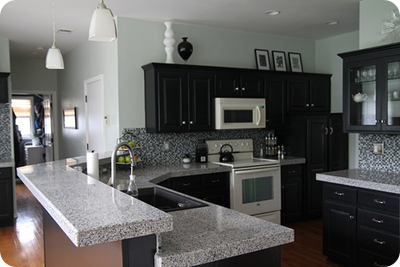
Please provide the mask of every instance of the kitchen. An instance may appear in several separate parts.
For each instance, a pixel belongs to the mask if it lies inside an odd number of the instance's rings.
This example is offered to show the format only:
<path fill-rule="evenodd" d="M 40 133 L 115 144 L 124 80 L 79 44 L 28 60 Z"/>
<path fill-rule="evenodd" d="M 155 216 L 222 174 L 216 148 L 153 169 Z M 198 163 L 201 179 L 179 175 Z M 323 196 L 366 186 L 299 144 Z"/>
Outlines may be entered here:
<path fill-rule="evenodd" d="M 83 80 L 103 72 L 111 76 L 120 75 L 120 80 L 118 85 L 110 79 L 105 79 L 106 88 L 138 88 L 135 92 L 127 90 L 119 90 L 119 95 L 107 90 L 105 94 L 107 100 L 105 113 L 110 115 L 111 124 L 107 129 L 106 134 L 112 137 L 106 138 L 109 151 L 115 144 L 115 136 L 120 136 L 119 129 L 130 129 L 135 128 L 141 132 L 144 125 L 143 80 L 143 73 L 140 67 L 150 62 L 162 62 L 165 57 L 163 46 L 156 41 L 152 42 L 160 48 L 154 49 L 157 53 L 150 55 L 143 55 L 135 54 L 131 51 L 142 51 L 149 41 L 139 43 L 134 40 L 134 36 L 140 36 L 141 32 L 140 25 L 147 28 L 155 39 L 162 39 L 165 28 L 163 23 L 147 22 L 118 17 L 121 37 L 118 44 L 118 54 L 114 43 L 109 46 L 98 44 L 86 43 L 65 57 L 66 64 L 77 64 L 85 67 L 67 68 L 58 74 L 59 84 L 58 96 L 60 100 L 60 108 L 66 106 L 77 106 L 80 111 L 84 110 L 82 101 L 83 97 L 81 86 Z M 271 47 L 282 47 L 281 50 L 288 51 L 296 50 L 302 53 L 305 72 L 323 72 L 336 74 L 332 79 L 332 94 L 336 96 L 332 98 L 332 112 L 341 112 L 341 80 L 340 76 L 341 70 L 341 60 L 337 56 L 338 52 L 350 51 L 358 49 L 358 31 L 332 39 L 313 42 L 301 40 L 290 46 L 284 39 L 276 38 L 269 38 L 257 41 L 258 37 L 254 39 L 245 33 L 242 39 L 251 39 L 258 44 L 257 47 L 265 47 L 265 42 Z M 84 137 L 84 128 L 73 130 L 60 128 L 60 158 L 77 156 L 85 154 Z M 176 24 L 174 28 L 176 36 L 185 35 L 186 30 L 192 33 L 189 40 L 200 50 L 202 46 L 205 51 L 214 51 L 199 40 L 193 39 L 197 36 L 204 36 L 204 32 L 196 27 L 185 29 L 186 26 Z M 237 57 L 228 59 L 223 65 L 254 68 L 253 43 L 248 56 L 244 56 L 239 50 Z M 192 57 L 193 63 L 208 65 L 220 65 L 221 59 L 217 60 L 211 56 L 205 54 L 200 58 L 194 53 Z M 212 32 L 202 39 L 208 39 L 210 34 L 216 42 L 224 38 L 230 39 L 226 32 L 217 30 L 207 29 Z M 103 56 L 83 61 L 79 60 L 89 57 L 87 52 L 94 49 L 105 53 L 99 53 Z M 132 33 L 132 40 L 124 40 L 122 33 L 124 29 Z M 354 154 L 350 159 L 350 166 L 355 166 L 356 148 L 349 151 Z M 329 59 L 320 57 L 327 54 L 331 54 L 331 59 L 338 63 L 324 62 Z M 176 135 L 169 136 L 172 146 L 180 142 L 175 142 Z M 131 122 L 131 113 L 143 115 L 135 117 L 135 121 Z M 329 51 L 331 41 L 335 43 L 334 51 Z M 360 25 L 366 25 L 361 12 Z M 82 121 L 83 112 L 78 112 L 78 120 Z M 360 38 L 364 36 L 363 28 L 360 28 Z M 363 1 L 360 6 L 365 8 L 368 3 Z M 101 64 L 102 60 L 106 60 L 111 64 Z M 132 69 L 132 62 L 136 62 L 136 69 Z M 133 112 L 125 112 L 128 105 Z M 320 62 L 317 69 L 313 60 Z M 316 47 L 309 51 L 306 46 Z M 115 108 L 116 102 L 119 107 L 119 113 Z M 13 69 L 12 71 L 17 76 L 18 70 Z M 223 56 L 223 51 L 215 51 Z M 19 85 L 14 80 L 13 87 Z M 379 25 L 381 17 L 377 18 Z M 118 56 L 119 62 L 115 61 Z M 391 8 L 382 13 L 388 12 Z M 331 68 L 336 67 L 336 71 Z M 160 140 L 162 145 L 164 140 Z M 126 57 L 127 53 L 130 57 Z"/>

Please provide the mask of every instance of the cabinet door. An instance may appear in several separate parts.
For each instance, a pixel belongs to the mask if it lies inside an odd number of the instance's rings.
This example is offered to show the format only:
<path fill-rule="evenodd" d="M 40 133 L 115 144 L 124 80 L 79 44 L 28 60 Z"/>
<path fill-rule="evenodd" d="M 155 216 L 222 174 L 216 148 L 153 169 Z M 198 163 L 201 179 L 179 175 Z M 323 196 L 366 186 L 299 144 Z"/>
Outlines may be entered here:
<path fill-rule="evenodd" d="M 0 226 L 8 226 L 13 225 L 13 196 L 12 191 L 12 173 L 11 168 L 1 168 L 0 171 Z"/>
<path fill-rule="evenodd" d="M 213 90 L 214 86 L 213 79 L 213 75 L 207 73 L 203 74 L 199 73 L 190 73 L 188 77 L 189 87 L 189 127 L 190 131 L 210 131 L 214 129 L 214 111 Z"/>
<path fill-rule="evenodd" d="M 215 96 L 218 97 L 235 97 L 240 96 L 240 78 L 238 75 L 230 73 L 217 73 L 215 76 Z"/>
<path fill-rule="evenodd" d="M 312 77 L 310 80 L 310 111 L 317 112 L 322 112 L 329 113 L 330 111 L 330 77 L 331 76 L 327 77 L 323 76 L 325 77 Z"/>
<path fill-rule="evenodd" d="M 281 200 L 282 212 L 281 210 L 282 223 L 287 223 L 287 222 L 299 220 L 302 216 L 302 201 L 303 203 L 302 195 L 302 176 L 286 177 L 281 176 L 281 188 L 282 186 L 281 195 Z"/>
<path fill-rule="evenodd" d="M 187 131 L 189 123 L 188 120 L 188 106 L 187 83 L 186 74 L 179 72 L 158 72 L 158 100 L 159 112 L 158 116 L 159 120 L 159 131 L 164 132 L 180 132 Z"/>
<path fill-rule="evenodd" d="M 287 97 L 287 111 L 290 112 L 305 112 L 309 111 L 310 102 L 309 93 L 309 80 L 306 78 L 289 78 L 288 80 Z"/>
<path fill-rule="evenodd" d="M 348 168 L 348 134 L 343 132 L 343 116 L 341 112 L 337 114 L 330 114 L 329 117 L 329 136 L 328 134 L 329 139 L 328 141 L 329 145 L 328 166 L 328 170 L 330 171 L 343 170 Z"/>
<path fill-rule="evenodd" d="M 385 88 L 387 88 L 387 92 L 383 93 L 381 99 L 382 119 L 384 123 L 382 123 L 382 130 L 388 132 L 400 132 L 400 56 L 396 55 L 384 60 L 384 69 L 388 71 L 383 72 Z"/>
<path fill-rule="evenodd" d="M 264 97 L 264 80 L 263 76 L 258 76 L 252 75 L 254 76 L 248 75 L 244 75 L 242 76 L 241 77 L 241 85 L 240 90 L 242 98 L 243 97 L 256 98 L 260 98 Z"/>
<path fill-rule="evenodd" d="M 329 201 L 324 201 L 323 228 L 323 253 L 335 262 L 337 262 L 346 266 L 355 266 L 356 238 L 356 222 L 355 218 L 356 212 L 356 208 L 352 206 Z"/>
<path fill-rule="evenodd" d="M 322 212 L 322 183 L 316 180 L 316 173 L 325 172 L 328 170 L 328 139 L 327 139 L 329 131 L 326 117 L 307 118 L 307 192 L 307 216 L 312 217 L 320 216 Z"/>
<path fill-rule="evenodd" d="M 5 103 L 9 102 L 8 89 L 8 79 L 9 73 L 0 73 L 0 103 Z"/>
<path fill-rule="evenodd" d="M 284 128 L 285 126 L 286 94 L 287 81 L 285 77 L 271 77 L 266 80 L 266 124 L 267 128 L 271 129 L 275 129 Z"/>

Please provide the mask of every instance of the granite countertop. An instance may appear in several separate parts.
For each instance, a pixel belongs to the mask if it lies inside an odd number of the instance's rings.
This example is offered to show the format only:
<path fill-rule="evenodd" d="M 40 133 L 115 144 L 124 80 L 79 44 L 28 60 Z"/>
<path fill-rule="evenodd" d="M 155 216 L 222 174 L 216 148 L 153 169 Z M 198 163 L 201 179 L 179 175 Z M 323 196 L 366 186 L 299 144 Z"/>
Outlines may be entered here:
<path fill-rule="evenodd" d="M 130 238 L 155 233 L 161 233 L 162 247 L 162 252 L 155 255 L 155 266 L 163 267 L 176 266 L 193 266 L 244 254 L 289 243 L 294 241 L 294 233 L 292 229 L 240 213 L 236 211 L 206 202 L 209 206 L 205 207 L 165 213 L 83 174 L 65 165 L 83 164 L 84 157 L 23 167 L 18 169 L 18 173 L 23 176 L 22 180 L 69 237 L 76 246 L 85 246 L 105 242 Z M 181 164 L 137 167 L 134 171 L 139 188 L 158 186 L 155 184 L 172 177 L 187 176 L 200 174 L 224 172 L 231 171 L 230 167 L 208 163 Z M 129 173 L 123 172 L 117 172 L 117 179 L 128 179 Z M 108 162 L 103 159 L 99 161 Z"/>
<path fill-rule="evenodd" d="M 285 156 L 284 159 L 278 159 L 277 156 L 273 156 L 275 157 L 266 157 L 267 159 L 271 159 L 278 160 L 281 166 L 289 165 L 304 164 L 306 163 L 306 159 L 301 157 L 289 156 Z"/>
<path fill-rule="evenodd" d="M 363 169 L 351 169 L 347 170 L 337 171 L 332 172 L 322 173 L 317 174 L 316 179 L 320 181 L 362 188 L 374 190 L 391 193 L 400 194 L 400 174 L 398 173 L 383 172 L 379 171 Z"/>
<path fill-rule="evenodd" d="M 0 159 L 0 168 L 15 167 L 15 163 L 13 159 L 7 158 L 2 158 L 4 159 Z"/>

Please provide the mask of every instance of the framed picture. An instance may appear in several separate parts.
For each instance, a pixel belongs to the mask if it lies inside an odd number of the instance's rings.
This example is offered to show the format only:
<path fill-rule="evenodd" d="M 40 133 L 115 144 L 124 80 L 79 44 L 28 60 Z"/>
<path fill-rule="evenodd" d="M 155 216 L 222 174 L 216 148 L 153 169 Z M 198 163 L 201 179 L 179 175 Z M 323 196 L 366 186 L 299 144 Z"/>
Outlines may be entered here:
<path fill-rule="evenodd" d="M 272 55 L 273 59 L 274 67 L 276 71 L 287 71 L 286 64 L 286 59 L 285 52 L 279 51 L 272 51 Z"/>
<path fill-rule="evenodd" d="M 63 124 L 64 128 L 70 128 L 77 129 L 76 116 L 76 107 L 72 107 L 74 108 L 69 108 L 63 109 Z"/>
<path fill-rule="evenodd" d="M 265 50 L 255 49 L 255 54 L 257 66 L 257 69 L 264 70 L 268 70 L 272 69 L 270 67 L 268 50 Z"/>
<path fill-rule="evenodd" d="M 303 72 L 302 64 L 301 55 L 300 53 L 295 53 L 289 52 L 288 55 L 291 68 L 291 71 L 294 72 Z"/>

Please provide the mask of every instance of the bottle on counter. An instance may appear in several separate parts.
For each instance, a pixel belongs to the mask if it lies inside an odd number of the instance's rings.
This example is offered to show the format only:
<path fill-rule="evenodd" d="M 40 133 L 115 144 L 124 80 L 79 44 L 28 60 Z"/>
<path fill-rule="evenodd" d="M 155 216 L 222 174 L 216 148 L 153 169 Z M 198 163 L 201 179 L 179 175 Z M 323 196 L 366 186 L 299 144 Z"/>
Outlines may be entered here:
<path fill-rule="evenodd" d="M 138 198 L 139 194 L 137 185 L 136 184 L 136 176 L 134 175 L 130 175 L 130 180 L 127 191 L 127 194 L 136 198 Z"/>
<path fill-rule="evenodd" d="M 264 148 L 262 144 L 261 143 L 260 154 L 260 158 L 263 158 L 264 156 Z"/>

